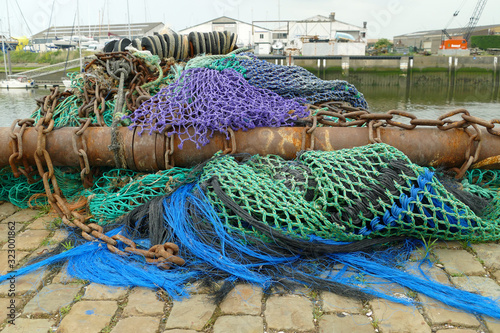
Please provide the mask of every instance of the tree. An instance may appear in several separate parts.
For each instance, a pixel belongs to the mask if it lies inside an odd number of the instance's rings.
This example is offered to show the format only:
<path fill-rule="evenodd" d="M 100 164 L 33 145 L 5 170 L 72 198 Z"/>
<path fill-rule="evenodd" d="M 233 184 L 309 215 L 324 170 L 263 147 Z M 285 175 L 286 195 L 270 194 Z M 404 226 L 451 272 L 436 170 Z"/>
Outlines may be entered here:
<path fill-rule="evenodd" d="M 393 43 L 389 40 L 385 38 L 381 38 L 375 43 L 374 48 L 376 49 L 380 49 L 384 48 L 387 49 L 390 47 L 392 47 Z"/>

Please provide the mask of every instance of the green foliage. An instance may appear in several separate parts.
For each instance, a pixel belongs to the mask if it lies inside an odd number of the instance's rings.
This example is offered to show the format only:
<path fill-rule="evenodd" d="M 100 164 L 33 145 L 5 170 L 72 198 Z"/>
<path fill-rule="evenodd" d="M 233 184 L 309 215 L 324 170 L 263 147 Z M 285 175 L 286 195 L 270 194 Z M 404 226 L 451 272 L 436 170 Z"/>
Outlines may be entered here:
<path fill-rule="evenodd" d="M 65 243 L 61 243 L 61 245 L 65 248 L 66 252 L 68 250 L 70 250 L 74 248 L 74 243 L 73 245 L 71 241 L 69 241 Z"/>
<path fill-rule="evenodd" d="M 377 49 L 387 48 L 392 47 L 393 43 L 389 40 L 385 38 L 381 38 L 375 43 L 374 48 Z"/>
<path fill-rule="evenodd" d="M 489 48 L 500 48 L 500 35 L 485 35 L 481 36 L 472 36 L 471 39 L 471 47 L 476 48 L 476 47 L 485 50 Z"/>
<path fill-rule="evenodd" d="M 69 58 L 67 50 L 58 50 L 56 51 L 52 51 L 36 53 L 24 51 L 14 51 L 10 52 L 10 58 L 12 64 L 24 64 L 28 63 L 49 64 L 53 64 L 60 63 L 66 61 L 66 59 L 71 60 L 79 58 L 79 52 L 75 50 L 69 52 Z M 82 52 L 82 56 L 91 54 L 87 51 Z M 3 60 L 4 53 L 0 52 L 1 56 Z"/>

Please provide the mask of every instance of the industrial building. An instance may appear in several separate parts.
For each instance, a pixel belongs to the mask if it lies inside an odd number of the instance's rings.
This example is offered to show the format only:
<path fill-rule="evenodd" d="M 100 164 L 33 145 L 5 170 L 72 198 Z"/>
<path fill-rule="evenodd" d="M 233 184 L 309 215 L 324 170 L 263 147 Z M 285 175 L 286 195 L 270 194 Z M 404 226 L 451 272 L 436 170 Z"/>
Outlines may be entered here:
<path fill-rule="evenodd" d="M 414 48 L 435 54 L 438 53 L 441 42 L 443 38 L 443 34 L 442 30 L 430 30 L 426 31 L 415 32 L 396 36 L 393 37 L 394 47 L 410 47 Z M 470 36 L 481 35 L 485 35 L 500 34 L 500 25 L 488 25 L 484 26 L 476 26 Z M 457 28 L 455 29 L 447 29 L 448 34 L 452 37 L 458 39 L 463 38 L 464 28 Z"/>

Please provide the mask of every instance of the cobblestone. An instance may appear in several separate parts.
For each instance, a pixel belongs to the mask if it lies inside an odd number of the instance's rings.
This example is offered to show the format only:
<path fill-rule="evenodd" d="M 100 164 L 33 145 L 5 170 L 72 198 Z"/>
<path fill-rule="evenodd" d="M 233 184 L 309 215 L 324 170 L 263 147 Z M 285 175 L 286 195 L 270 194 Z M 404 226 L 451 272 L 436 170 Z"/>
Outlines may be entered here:
<path fill-rule="evenodd" d="M 451 279 L 454 284 L 461 289 L 471 292 L 479 293 L 484 296 L 495 298 L 500 298 L 500 286 L 494 282 L 496 281 L 486 277 L 470 276 L 465 276 L 463 277 L 452 277 Z"/>
<path fill-rule="evenodd" d="M 8 297 L 10 298 L 0 298 L 0 318 L 2 318 L 2 322 L 6 317 L 7 319 L 7 315 L 11 313 L 9 306 L 11 306 L 11 304 L 15 304 L 13 305 L 14 309 L 14 314 L 15 313 L 19 311 L 15 311 L 15 308 L 18 303 L 19 305 L 19 303 L 18 299 Z M 11 302 L 11 300 L 12 299 L 15 301 Z"/>
<path fill-rule="evenodd" d="M 20 296 L 24 295 L 26 293 L 38 290 L 44 281 L 47 276 L 49 272 L 47 269 L 40 269 L 38 270 L 23 276 L 16 277 L 14 282 L 15 288 L 15 293 Z M 10 287 L 10 281 L 8 280 L 1 283 L 0 286 L 0 294 L 8 294 Z"/>
<path fill-rule="evenodd" d="M 477 254 L 477 255 L 484 263 L 487 268 L 495 270 L 500 270 L 500 244 L 488 243 L 483 244 L 475 244 L 471 245 L 473 249 Z"/>
<path fill-rule="evenodd" d="M 39 216 L 39 211 L 30 209 L 24 209 L 17 212 L 12 215 L 8 216 L 8 218 L 6 217 L 4 221 L 1 222 L 27 222 L 33 220 L 38 214 Z"/>
<path fill-rule="evenodd" d="M 40 246 L 40 243 L 51 233 L 46 230 L 30 230 L 28 229 L 16 235 L 15 242 L 16 250 L 32 250 Z M 2 248 L 3 250 L 7 250 L 9 245 L 7 242 Z"/>
<path fill-rule="evenodd" d="M 246 284 L 240 284 L 235 287 L 226 297 L 220 306 L 222 312 L 228 314 L 239 314 L 258 315 L 261 313 L 262 303 L 262 299 L 263 293 L 261 288 L 253 286 Z"/>
<path fill-rule="evenodd" d="M 381 332 L 388 333 L 430 333 L 431 329 L 427 324 L 422 316 L 417 309 L 411 306 L 406 306 L 392 302 L 378 299 L 369 302 L 373 310 L 373 315 L 378 324 L 381 329 Z"/>
<path fill-rule="evenodd" d="M 429 318 L 434 325 L 447 324 L 469 326 L 478 326 L 481 324 L 478 320 L 474 315 L 463 312 L 456 309 L 451 308 L 442 303 L 432 299 L 420 294 L 419 297 L 420 301 L 422 302 L 425 313 Z"/>
<path fill-rule="evenodd" d="M 12 229 L 10 228 L 13 228 L 15 232 L 16 236 L 18 234 L 20 230 L 24 227 L 24 224 L 20 223 L 11 224 L 5 223 L 0 223 L 0 242 L 2 243 L 7 241 L 9 237 L 8 231 Z"/>
<path fill-rule="evenodd" d="M 135 333 L 139 332 L 144 333 L 155 333 L 157 330 L 160 322 L 160 318 L 146 317 L 129 317 L 120 320 L 112 330 L 111 333 Z"/>
<path fill-rule="evenodd" d="M 118 308 L 116 301 L 80 301 L 73 305 L 68 315 L 64 317 L 57 331 L 59 333 L 95 333 L 99 332 L 108 324 Z"/>
<path fill-rule="evenodd" d="M 493 277 L 497 280 L 497 283 L 500 283 L 500 270 L 497 271 L 492 273 Z"/>
<path fill-rule="evenodd" d="M 363 307 L 361 301 L 356 300 L 341 296 L 333 293 L 328 292 L 324 292 L 321 294 L 323 302 L 323 312 L 339 312 L 360 313 Z"/>
<path fill-rule="evenodd" d="M 263 320 L 261 317 L 248 315 L 242 316 L 222 316 L 218 318 L 214 325 L 213 333 L 225 333 L 229 332 L 234 333 L 263 333 Z"/>
<path fill-rule="evenodd" d="M 491 333 L 500 333 L 500 320 L 495 319 L 487 317 L 485 319 L 484 317 L 485 324 L 488 329 L 490 332 Z"/>
<path fill-rule="evenodd" d="M 82 287 L 78 285 L 51 284 L 46 286 L 31 299 L 24 308 L 23 314 L 30 314 L 34 315 L 45 314 L 52 314 L 56 312 L 61 308 L 70 304 Z"/>
<path fill-rule="evenodd" d="M 57 218 L 57 216 L 50 214 L 49 214 L 36 219 L 30 224 L 29 224 L 27 228 L 30 229 L 35 229 L 46 230 L 47 228 L 53 220 Z"/>
<path fill-rule="evenodd" d="M 0 221 L 4 222 L 8 222 L 7 221 L 3 221 L 5 218 L 12 215 L 16 212 L 17 208 L 12 204 L 8 202 L 5 203 L 1 204 L 0 205 Z"/>
<path fill-rule="evenodd" d="M 45 319 L 32 319 L 18 318 L 14 321 L 15 325 L 9 325 L 1 332 L 4 333 L 45 333 L 51 328 L 52 324 L 51 320 Z"/>
<path fill-rule="evenodd" d="M 305 297 L 292 295 L 285 296 L 273 296 L 268 299 L 266 305 L 265 315 L 268 326 L 268 328 L 279 330 L 297 330 L 301 331 L 312 330 L 314 329 L 313 317 L 312 313 L 313 307 L 311 301 Z"/>
<path fill-rule="evenodd" d="M 175 301 L 171 312 L 167 320 L 166 327 L 167 329 L 172 328 L 179 328 L 201 330 L 212 316 L 216 308 L 216 306 L 207 295 L 201 294 L 199 295 L 194 295 L 187 299 L 181 302 L 179 301 Z"/>
<path fill-rule="evenodd" d="M 84 296 L 83 295 L 82 299 L 87 300 L 91 299 L 98 300 L 106 300 L 111 299 L 116 300 L 125 296 L 127 292 L 127 289 L 122 287 L 110 286 L 94 283 L 92 283 L 87 286 Z"/>
<path fill-rule="evenodd" d="M 55 275 L 53 279 L 52 278 L 52 283 L 59 283 L 63 284 L 74 283 L 82 283 L 82 281 L 78 279 L 71 277 L 67 272 L 67 265 L 64 265 L 61 269 L 61 271 Z"/>
<path fill-rule="evenodd" d="M 123 312 L 122 316 L 151 316 L 164 314 L 163 313 L 164 302 L 160 301 L 157 296 L 155 292 L 150 289 L 144 288 L 134 288 L 128 298 L 128 303 Z"/>
<path fill-rule="evenodd" d="M 4 275 L 8 272 L 13 270 L 9 263 L 8 259 L 12 259 L 12 257 L 9 258 L 9 254 L 8 251 L 0 251 L 0 275 Z M 18 263 L 24 259 L 29 253 L 29 252 L 15 250 L 15 262 L 14 267 L 16 267 Z"/>
<path fill-rule="evenodd" d="M 53 242 L 59 243 L 63 241 L 69 236 L 69 232 L 67 230 L 63 229 L 58 229 L 51 238 L 50 241 Z"/>
<path fill-rule="evenodd" d="M 451 329 L 439 330 L 435 332 L 437 333 L 475 333 L 478 331 L 470 329 L 466 329 L 454 328 L 455 329 Z"/>
<path fill-rule="evenodd" d="M 319 332 L 322 333 L 374 333 L 374 328 L 372 323 L 367 316 L 362 315 L 338 314 L 334 314 L 332 315 L 326 315 L 321 318 L 319 322 Z"/>
<path fill-rule="evenodd" d="M 437 249 L 433 251 L 440 261 L 444 265 L 447 272 L 452 275 L 457 274 L 485 274 L 486 272 L 481 264 L 473 255 L 468 252 L 464 250 Z"/>
<path fill-rule="evenodd" d="M 424 333 L 463 333 L 476 332 L 500 333 L 500 320 L 484 318 L 483 324 L 473 315 L 459 311 L 419 294 L 418 298 L 423 302 L 422 310 L 425 318 L 414 308 L 397 304 L 381 299 L 376 299 L 369 302 L 371 310 L 363 306 L 361 302 L 327 292 L 320 293 L 317 305 L 323 316 L 315 317 L 309 288 L 300 288 L 281 297 L 278 293 L 263 299 L 263 289 L 246 284 L 238 284 L 220 304 L 215 305 L 202 287 L 195 288 L 197 293 L 170 306 L 168 302 L 158 298 L 154 290 L 134 287 L 127 296 L 128 289 L 105 286 L 93 283 L 87 286 L 82 300 L 73 304 L 74 298 L 83 286 L 84 281 L 66 277 L 64 266 L 51 282 L 47 281 L 49 270 L 16 277 L 16 313 L 21 315 L 16 321 L 16 326 L 8 326 L 1 332 L 46 332 L 57 324 L 57 332 L 137 332 L 198 333 L 203 330 L 214 333 L 233 332 L 263 332 L 265 326 L 267 332 L 302 332 L 315 333 L 338 332 L 356 333 L 373 332 L 377 326 L 380 333 L 401 332 Z M 419 262 L 409 262 L 405 264 L 405 270 L 424 279 L 429 278 L 435 281 L 492 297 L 500 297 L 500 245 L 491 243 L 470 245 L 477 256 L 463 250 L 462 242 L 439 242 L 433 251 L 444 265 L 431 265 Z M 69 232 L 63 229 L 57 230 L 49 242 L 53 245 L 46 245 L 48 232 L 45 228 L 52 218 L 45 216 L 37 219 L 30 223 L 38 213 L 32 210 L 15 212 L 15 208 L 9 204 L 0 204 L 0 216 L 14 214 L 17 231 L 24 230 L 16 235 L 16 252 L 15 265 L 42 254 L 44 249 L 50 248 L 65 239 Z M 11 284 L 4 283 L 0 285 L 0 317 L 6 318 L 10 299 L 6 296 Z M 30 318 L 54 313 L 67 304 L 72 305 L 67 308 L 68 312 L 59 325 L 55 320 Z M 0 250 L 0 269 L 4 275 L 9 269 L 7 250 Z M 0 224 L 0 241 L 5 242 L 8 225 L 5 218 Z M 110 322 L 117 310 L 120 299 L 126 302 L 125 308 L 119 311 L 116 324 Z M 487 277 L 482 262 L 492 276 Z M 426 273 L 423 277 L 420 268 Z M 368 317 L 365 311 L 372 312 Z M 403 293 L 407 290 L 399 287 Z"/>

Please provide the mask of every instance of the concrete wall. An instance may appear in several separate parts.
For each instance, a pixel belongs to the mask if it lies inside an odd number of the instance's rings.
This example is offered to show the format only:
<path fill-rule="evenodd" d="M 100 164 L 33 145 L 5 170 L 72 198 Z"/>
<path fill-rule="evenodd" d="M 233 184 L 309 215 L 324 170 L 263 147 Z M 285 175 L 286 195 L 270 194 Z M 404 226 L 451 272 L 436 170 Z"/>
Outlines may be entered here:
<path fill-rule="evenodd" d="M 334 55 L 334 42 L 315 42 L 311 43 L 305 43 L 303 44 L 302 53 L 304 56 L 325 56 Z"/>
<path fill-rule="evenodd" d="M 304 43 L 302 49 L 302 56 L 320 56 L 343 55 L 351 55 L 364 56 L 365 54 L 366 43 L 362 42 L 336 43 L 338 42 L 329 41 L 331 42 L 314 42 Z"/>
<path fill-rule="evenodd" d="M 365 53 L 366 43 L 358 43 L 355 42 L 351 43 L 335 43 L 334 46 L 334 55 L 365 55 Z"/>

